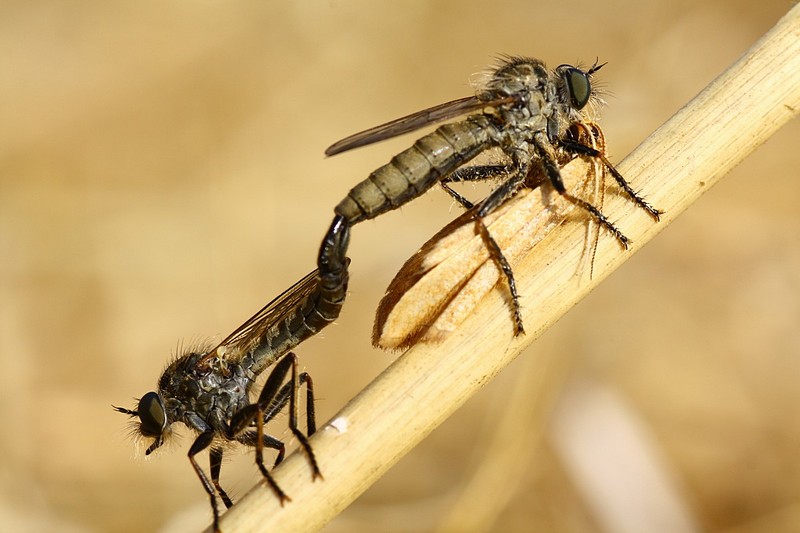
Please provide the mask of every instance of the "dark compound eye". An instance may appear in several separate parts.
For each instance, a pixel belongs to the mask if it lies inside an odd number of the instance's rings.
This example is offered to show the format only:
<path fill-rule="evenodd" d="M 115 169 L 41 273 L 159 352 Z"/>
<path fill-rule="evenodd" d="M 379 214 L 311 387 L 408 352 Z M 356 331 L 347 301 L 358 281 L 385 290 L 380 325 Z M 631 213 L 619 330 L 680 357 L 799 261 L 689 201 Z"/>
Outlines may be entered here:
<path fill-rule="evenodd" d="M 138 414 L 141 421 L 141 431 L 143 435 L 151 437 L 157 437 L 161 436 L 165 429 L 167 424 L 166 413 L 163 403 L 159 395 L 155 392 L 149 392 L 140 399 L 138 407 Z"/>
<path fill-rule="evenodd" d="M 562 72 L 568 89 L 572 106 L 577 109 L 581 109 L 587 104 L 590 98 L 592 90 L 589 75 L 585 72 L 574 67 L 568 67 Z"/>

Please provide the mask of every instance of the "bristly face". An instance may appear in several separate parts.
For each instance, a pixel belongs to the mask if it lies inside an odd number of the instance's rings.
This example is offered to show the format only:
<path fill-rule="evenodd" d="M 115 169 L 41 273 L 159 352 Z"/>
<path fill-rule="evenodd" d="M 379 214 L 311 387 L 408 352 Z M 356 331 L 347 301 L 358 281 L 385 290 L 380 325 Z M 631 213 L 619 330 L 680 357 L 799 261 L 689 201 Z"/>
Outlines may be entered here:
<path fill-rule="evenodd" d="M 139 435 L 143 437 L 154 439 L 153 443 L 147 448 L 145 454 L 148 455 L 163 444 L 170 432 L 168 428 L 169 424 L 167 415 L 163 400 L 159 394 L 155 392 L 147 392 L 138 402 L 137 410 L 133 410 L 114 406 L 112 406 L 116 411 L 128 415 L 133 418 L 138 417 L 139 420 L 136 428 Z"/>

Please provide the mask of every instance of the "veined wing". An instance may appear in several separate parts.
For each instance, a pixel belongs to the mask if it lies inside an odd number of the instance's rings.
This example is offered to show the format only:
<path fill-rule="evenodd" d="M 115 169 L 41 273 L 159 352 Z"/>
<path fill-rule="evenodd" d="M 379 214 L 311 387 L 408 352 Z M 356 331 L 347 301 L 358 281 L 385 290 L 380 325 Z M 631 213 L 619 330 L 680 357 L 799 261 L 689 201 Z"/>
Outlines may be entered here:
<path fill-rule="evenodd" d="M 444 121 L 468 113 L 482 109 L 515 101 L 514 96 L 493 101 L 484 101 L 475 96 L 470 96 L 434 106 L 391 121 L 349 136 L 333 144 L 325 150 L 325 155 L 332 156 L 356 148 L 374 143 L 419 129 L 428 125 Z"/>
<path fill-rule="evenodd" d="M 255 345 L 257 345 L 270 327 L 286 319 L 289 314 L 295 311 L 299 304 L 313 292 L 318 285 L 318 270 L 315 269 L 266 305 L 227 337 L 214 349 L 209 352 L 199 363 L 204 362 L 214 357 L 235 357 L 246 352 Z"/>

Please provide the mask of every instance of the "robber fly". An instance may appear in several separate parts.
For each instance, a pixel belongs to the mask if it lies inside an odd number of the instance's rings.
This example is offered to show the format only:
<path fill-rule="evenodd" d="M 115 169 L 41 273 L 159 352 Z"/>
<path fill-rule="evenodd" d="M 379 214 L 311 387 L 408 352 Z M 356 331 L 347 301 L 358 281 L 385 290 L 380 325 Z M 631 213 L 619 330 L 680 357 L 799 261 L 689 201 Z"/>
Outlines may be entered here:
<path fill-rule="evenodd" d="M 329 156 L 409 132 L 431 124 L 468 114 L 463 120 L 442 125 L 433 132 L 418 139 L 412 147 L 398 154 L 351 190 L 334 210 L 353 224 L 390 211 L 421 195 L 437 183 L 442 184 L 455 199 L 467 207 L 472 206 L 447 186 L 456 170 L 480 154 L 492 148 L 498 148 L 510 162 L 504 166 L 504 181 L 483 200 L 475 215 L 476 224 L 507 280 L 512 297 L 516 334 L 524 332 L 513 273 L 480 221 L 524 185 L 527 176 L 541 168 L 560 196 L 588 212 L 626 248 L 630 242 L 596 207 L 570 194 L 563 184 L 555 151 L 560 147 L 582 154 L 606 158 L 597 151 L 566 138 L 566 131 L 571 124 L 585 122 L 588 111 L 601 103 L 592 88 L 591 78 L 604 64 L 595 64 L 587 70 L 564 64 L 550 70 L 540 60 L 523 57 L 506 57 L 491 74 L 485 87 L 472 96 L 444 103 L 353 135 L 334 144 L 325 151 Z M 635 203 L 657 220 L 661 213 L 636 193 L 617 171 L 609 165 L 611 173 L 624 191 Z M 459 180 L 480 179 L 489 175 L 471 174 L 462 176 Z"/>
<path fill-rule="evenodd" d="M 338 318 L 346 294 L 349 259 L 345 257 L 349 238 L 349 224 L 342 216 L 336 216 L 322 243 L 318 258 L 318 268 L 277 297 L 211 350 L 187 353 L 174 360 L 161 375 L 156 392 L 149 392 L 139 399 L 137 409 L 113 408 L 136 419 L 136 430 L 141 436 L 154 439 L 146 451 L 147 455 L 159 448 L 172 433 L 172 425 L 180 421 L 198 434 L 188 453 L 189 459 L 211 501 L 215 531 L 219 531 L 219 513 L 216 494 L 229 509 L 233 503 L 219 483 L 224 446 L 231 441 L 255 448 L 257 465 L 263 476 L 282 504 L 289 499 L 276 483 L 264 465 L 263 447 L 279 450 L 275 465 L 283 461 L 284 442 L 264 433 L 264 425 L 289 404 L 289 427 L 308 457 L 314 478 L 321 476 L 313 451 L 298 425 L 298 388 L 305 383 L 307 391 L 307 424 L 309 437 L 315 430 L 313 383 L 306 373 L 298 374 L 296 355 L 288 351 Z M 250 393 L 259 374 L 274 365 L 255 403 L 250 401 Z M 195 455 L 210 447 L 210 479 L 198 464 Z M 290 372 L 290 380 L 283 384 Z"/>

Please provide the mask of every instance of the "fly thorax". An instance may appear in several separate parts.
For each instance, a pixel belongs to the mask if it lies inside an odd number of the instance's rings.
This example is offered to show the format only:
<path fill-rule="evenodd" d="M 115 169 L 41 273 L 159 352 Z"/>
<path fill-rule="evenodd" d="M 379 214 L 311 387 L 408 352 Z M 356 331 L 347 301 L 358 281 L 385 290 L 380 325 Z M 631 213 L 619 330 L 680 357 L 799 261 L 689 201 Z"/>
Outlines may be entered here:
<path fill-rule="evenodd" d="M 551 100 L 547 99 L 543 93 L 539 91 L 531 93 L 526 103 L 525 108 L 528 116 L 534 120 L 544 117 L 545 119 L 550 117 L 553 112 L 553 104 Z"/>
<path fill-rule="evenodd" d="M 174 422 L 182 419 L 186 411 L 186 405 L 177 399 L 173 398 L 166 398 L 164 402 L 165 410 L 167 417 L 168 425 Z"/>
<path fill-rule="evenodd" d="M 497 143 L 503 151 L 513 159 L 515 153 L 526 150 L 522 146 L 527 146 L 528 140 L 532 137 L 535 130 L 532 126 L 535 121 L 530 121 L 524 122 L 520 122 L 513 127 L 509 127 L 503 130 L 500 135 Z"/>

